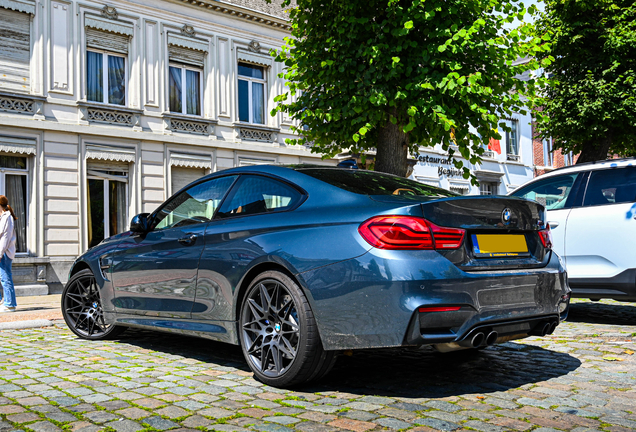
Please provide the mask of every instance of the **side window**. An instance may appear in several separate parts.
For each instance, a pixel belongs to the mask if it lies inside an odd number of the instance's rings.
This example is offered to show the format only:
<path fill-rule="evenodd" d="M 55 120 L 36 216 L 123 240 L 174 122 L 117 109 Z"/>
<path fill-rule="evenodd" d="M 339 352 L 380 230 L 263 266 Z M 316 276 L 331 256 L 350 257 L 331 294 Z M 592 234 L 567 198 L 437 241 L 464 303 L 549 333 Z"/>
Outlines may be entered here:
<path fill-rule="evenodd" d="M 583 206 L 592 206 L 619 203 L 628 203 L 636 201 L 636 167 L 625 167 L 592 171 L 585 194 L 584 202 Z"/>
<path fill-rule="evenodd" d="M 221 218 L 237 215 L 247 215 L 263 213 L 271 211 L 285 210 L 291 208 L 301 199 L 302 195 L 297 191 L 291 187 L 278 181 L 266 177 L 245 175 L 241 178 L 234 189 L 232 194 L 224 203 L 218 214 Z"/>
<path fill-rule="evenodd" d="M 153 219 L 154 230 L 160 230 L 207 222 L 211 220 L 221 201 L 236 178 L 236 176 L 228 176 L 211 180 L 196 185 L 176 196 L 160 209 Z"/>
<path fill-rule="evenodd" d="M 513 195 L 519 197 L 536 201 L 545 206 L 547 210 L 554 210 L 564 208 L 573 185 L 578 173 L 571 174 L 547 178 L 543 180 L 534 183 L 515 192 Z"/>

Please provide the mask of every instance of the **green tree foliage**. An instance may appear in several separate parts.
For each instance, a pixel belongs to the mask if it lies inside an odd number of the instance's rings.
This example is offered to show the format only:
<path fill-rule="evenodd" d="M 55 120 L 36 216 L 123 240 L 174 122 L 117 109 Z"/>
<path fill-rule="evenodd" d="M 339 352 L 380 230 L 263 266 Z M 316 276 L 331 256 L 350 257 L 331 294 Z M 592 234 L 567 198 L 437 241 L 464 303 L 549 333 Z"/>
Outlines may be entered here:
<path fill-rule="evenodd" d="M 548 0 L 542 18 L 537 21 L 537 31 L 551 38 L 551 53 L 541 52 L 536 55 L 540 59 L 550 55 L 555 59 L 546 70 L 552 74 L 543 97 L 536 104 L 544 108 L 536 114 L 539 133 L 543 138 L 555 137 L 555 147 L 581 154 L 577 163 L 606 159 L 608 154 L 636 155 L 636 3 L 632 1 L 580 0 Z"/>
<path fill-rule="evenodd" d="M 291 10 L 292 35 L 276 58 L 287 66 L 283 75 L 289 83 L 289 91 L 278 97 L 279 105 L 272 113 L 285 112 L 302 123 L 298 131 L 302 136 L 296 143 L 312 143 L 314 151 L 330 157 L 347 150 L 363 154 L 368 149 L 377 148 L 375 170 L 404 176 L 407 171 L 407 155 L 418 153 L 418 147 L 439 144 L 452 153 L 454 144 L 461 156 L 472 163 L 479 162 L 489 138 L 501 139 L 499 132 L 505 129 L 501 120 L 525 109 L 529 102 L 522 95 L 533 96 L 535 81 L 520 81 L 514 76 L 539 66 L 534 59 L 525 64 L 512 65 L 519 58 L 533 56 L 545 49 L 545 41 L 534 36 L 532 25 L 526 23 L 513 30 L 504 26 L 535 12 L 534 7 L 527 9 L 517 0 L 297 0 L 297 7 Z M 455 161 L 456 168 L 462 168 L 462 161 Z M 469 178 L 468 169 L 464 167 L 464 177 Z"/>

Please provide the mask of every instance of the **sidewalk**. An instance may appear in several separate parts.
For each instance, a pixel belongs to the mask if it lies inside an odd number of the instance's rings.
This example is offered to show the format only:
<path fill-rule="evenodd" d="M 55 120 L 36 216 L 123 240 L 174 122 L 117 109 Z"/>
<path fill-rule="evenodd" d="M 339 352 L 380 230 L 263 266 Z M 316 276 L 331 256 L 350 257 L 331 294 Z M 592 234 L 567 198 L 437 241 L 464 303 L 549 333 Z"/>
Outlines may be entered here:
<path fill-rule="evenodd" d="M 41 327 L 51 325 L 53 321 L 63 319 L 60 307 L 61 298 L 61 294 L 52 295 L 21 297 L 17 298 L 18 305 L 15 312 L 10 312 L 0 313 L 0 330 L 37 327 Z"/>

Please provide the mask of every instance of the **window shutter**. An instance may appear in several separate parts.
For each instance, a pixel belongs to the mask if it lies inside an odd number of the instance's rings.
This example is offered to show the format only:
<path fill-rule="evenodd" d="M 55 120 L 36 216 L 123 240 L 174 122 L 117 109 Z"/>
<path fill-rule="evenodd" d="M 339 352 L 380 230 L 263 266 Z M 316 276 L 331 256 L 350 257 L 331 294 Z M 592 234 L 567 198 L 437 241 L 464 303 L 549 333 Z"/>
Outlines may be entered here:
<path fill-rule="evenodd" d="M 170 61 L 178 62 L 196 66 L 203 69 L 204 64 L 205 52 L 194 50 L 173 45 L 169 45 L 168 49 Z"/>
<path fill-rule="evenodd" d="M 0 91 L 5 91 L 26 93 L 30 93 L 30 15 L 24 13 L 2 8 L 0 8 L 0 58 L 2 58 L 2 62 L 0 62 Z"/>
<path fill-rule="evenodd" d="M 198 39 L 185 37 L 172 33 L 168 33 L 168 52 L 170 61 L 173 61 L 203 68 L 205 63 L 205 57 L 208 51 L 208 42 Z"/>
<path fill-rule="evenodd" d="M 87 48 L 93 48 L 128 55 L 129 36 L 127 35 L 102 31 L 88 27 L 86 29 L 86 44 Z"/>
<path fill-rule="evenodd" d="M 206 170 L 201 168 L 187 168 L 172 166 L 171 169 L 171 188 L 172 194 L 176 193 L 182 188 L 192 182 L 206 175 Z"/>

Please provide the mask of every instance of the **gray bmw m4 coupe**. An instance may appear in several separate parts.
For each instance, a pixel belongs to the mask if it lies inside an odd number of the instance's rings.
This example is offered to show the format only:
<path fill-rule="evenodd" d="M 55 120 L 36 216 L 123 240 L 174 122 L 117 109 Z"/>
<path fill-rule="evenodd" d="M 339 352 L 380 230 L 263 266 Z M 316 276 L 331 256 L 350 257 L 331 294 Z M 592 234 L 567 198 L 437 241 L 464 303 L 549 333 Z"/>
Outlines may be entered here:
<path fill-rule="evenodd" d="M 299 165 L 295 166 L 255 166 L 230 169 L 208 175 L 182 189 L 152 213 L 134 216 L 129 231 L 106 239 L 76 260 L 62 296 L 62 311 L 69 328 L 80 337 L 94 340 L 115 337 L 128 327 L 180 333 L 241 345 L 246 361 L 256 378 L 269 385 L 285 387 L 321 378 L 330 370 L 339 351 L 359 349 L 430 345 L 441 351 L 481 348 L 511 340 L 550 334 L 567 315 L 570 291 L 560 258 L 551 249 L 551 234 L 545 223 L 545 210 L 539 203 L 513 197 L 458 196 L 448 191 L 387 174 L 351 169 Z"/>

